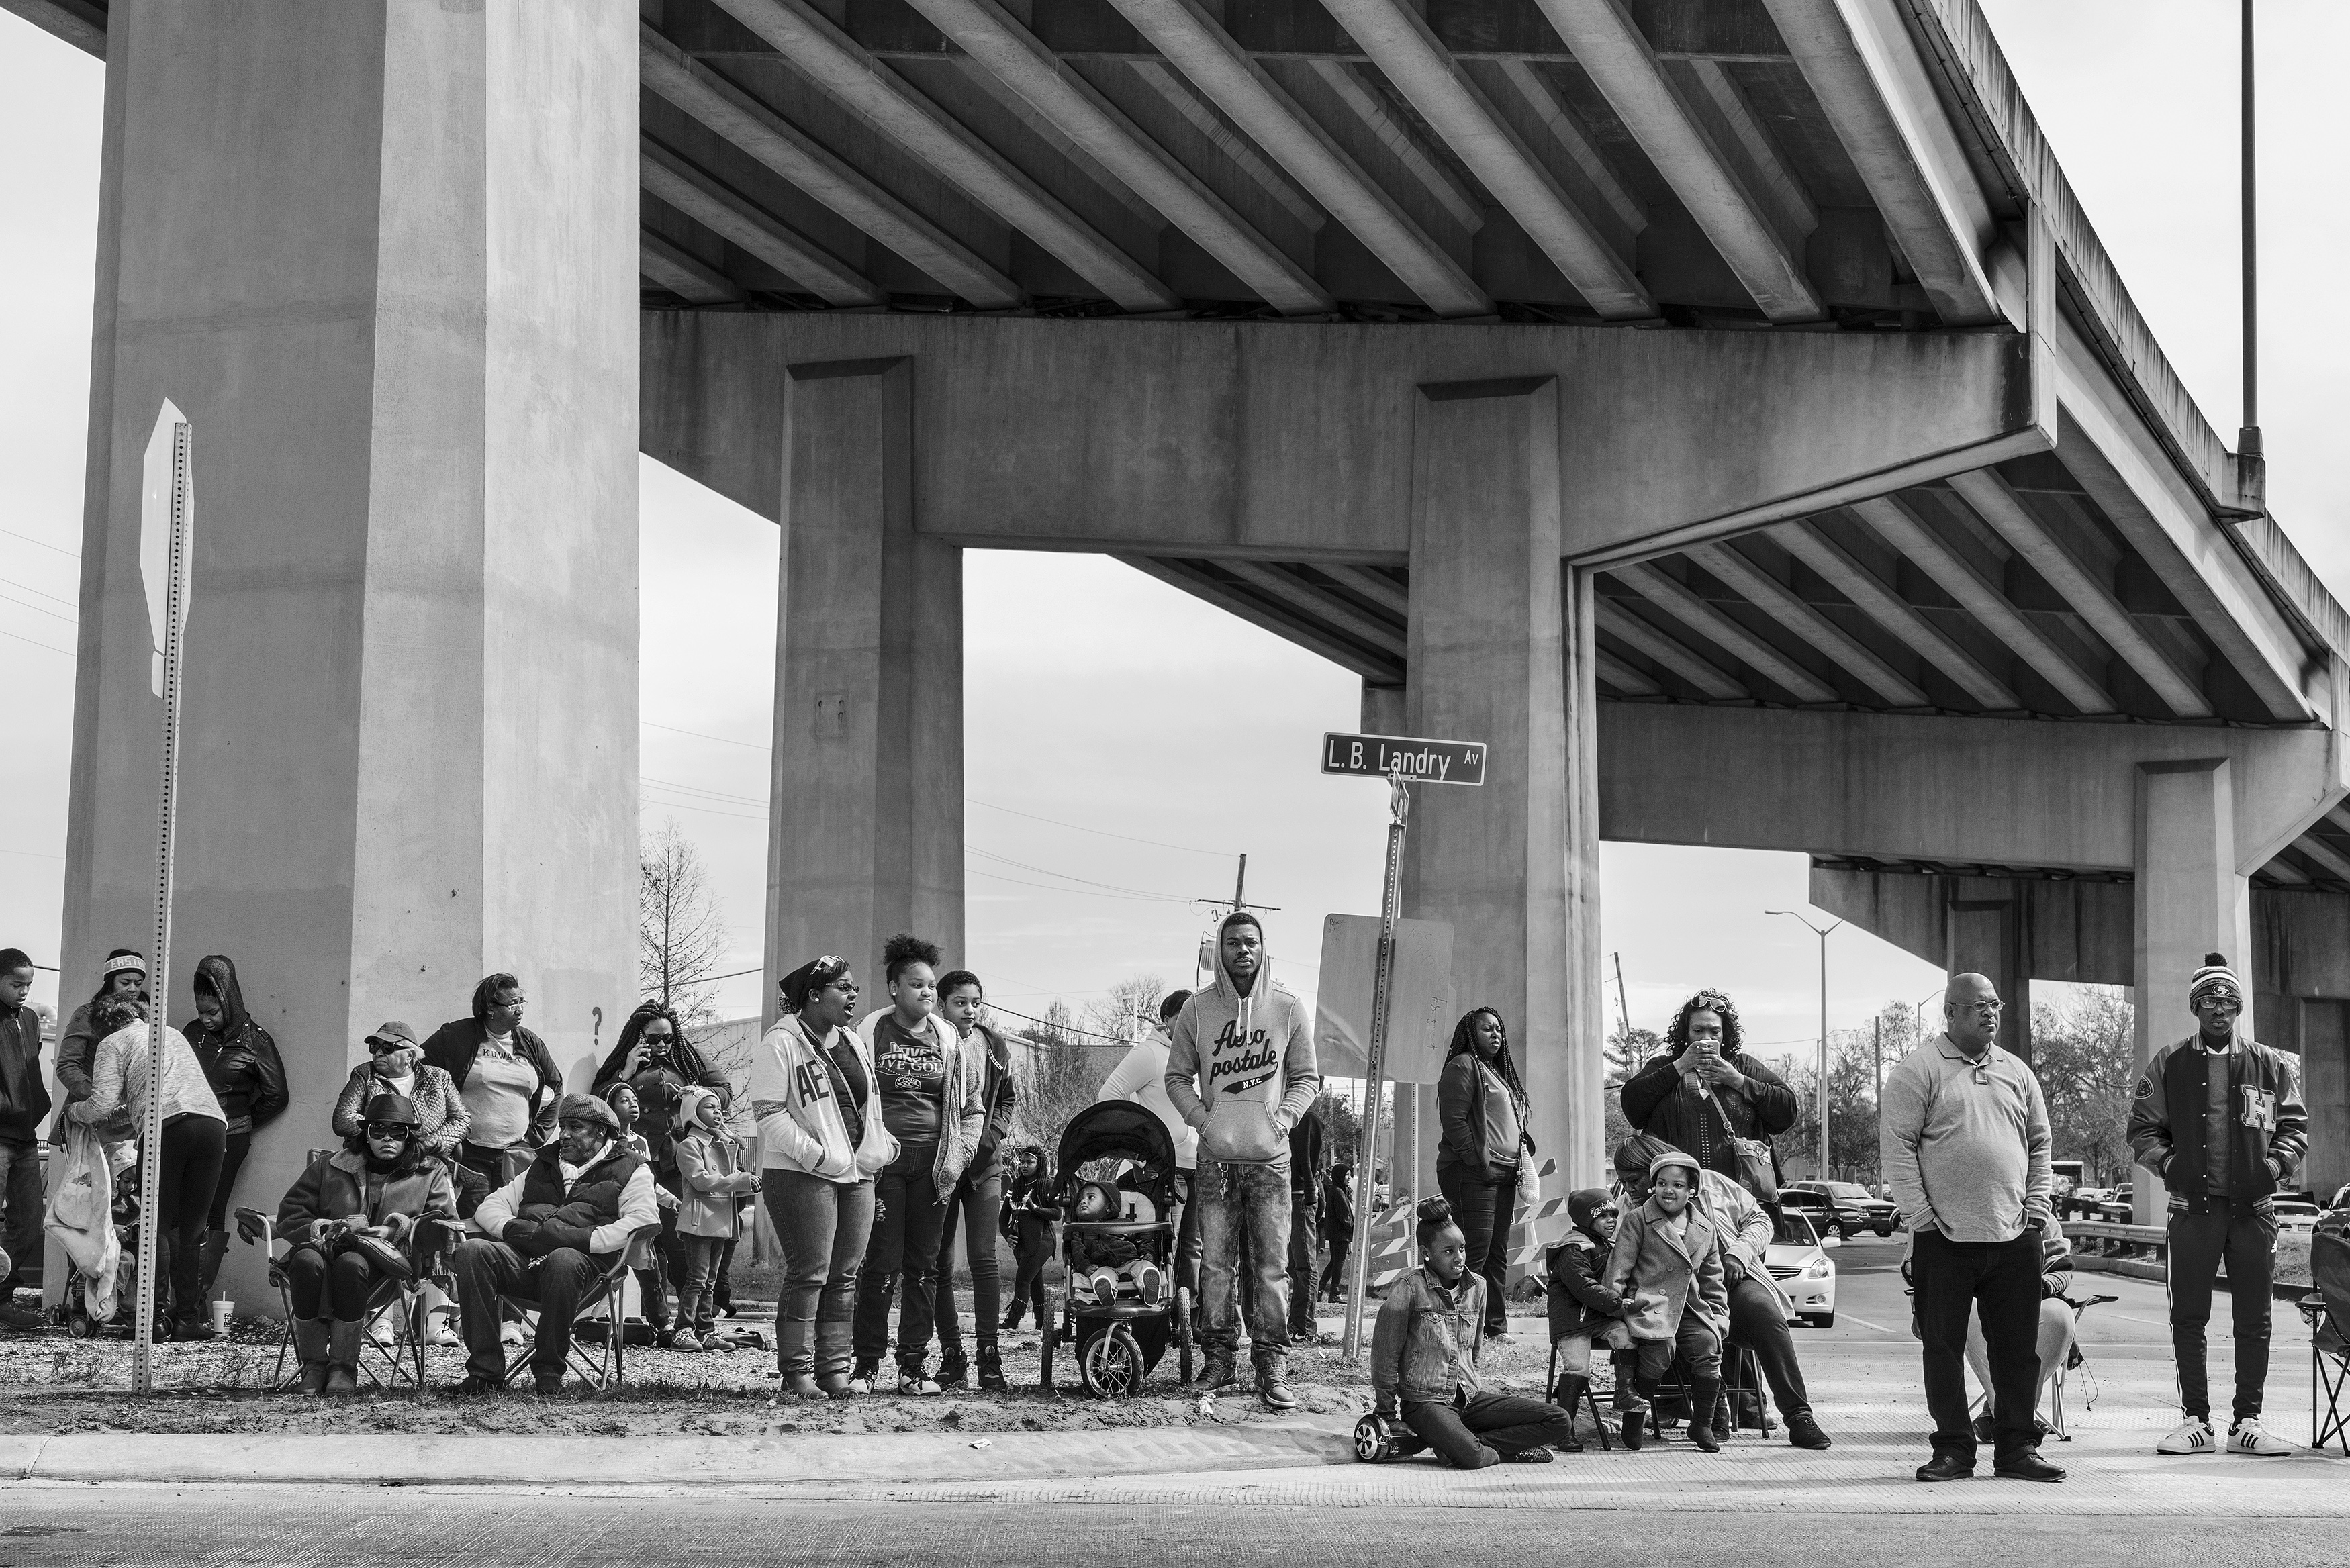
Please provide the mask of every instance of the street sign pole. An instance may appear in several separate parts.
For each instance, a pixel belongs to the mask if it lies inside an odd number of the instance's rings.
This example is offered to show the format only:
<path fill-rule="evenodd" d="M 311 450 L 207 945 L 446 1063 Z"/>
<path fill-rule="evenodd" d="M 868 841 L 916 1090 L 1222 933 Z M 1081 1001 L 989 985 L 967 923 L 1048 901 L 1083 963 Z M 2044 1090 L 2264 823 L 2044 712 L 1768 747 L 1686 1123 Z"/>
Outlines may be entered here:
<path fill-rule="evenodd" d="M 1361 1354 L 1361 1324 L 1367 1291 L 1377 1156 L 1384 1107 L 1384 1075 L 1396 929 L 1399 916 L 1401 857 L 1409 806 L 1409 786 L 1400 768 L 1389 772 L 1392 818 L 1388 832 L 1378 948 L 1367 1052 L 1366 1094 L 1359 1132 L 1355 1201 L 1355 1243 L 1342 1353 L 1350 1359 Z"/>
<path fill-rule="evenodd" d="M 170 939 L 185 622 L 190 584 L 190 537 L 192 531 L 191 426 L 172 404 L 166 400 L 148 450 L 148 482 L 142 517 L 141 565 L 152 618 L 160 611 L 153 688 L 162 701 L 156 919 L 151 984 L 146 1103 L 141 1131 L 140 1221 L 133 1376 L 135 1395 L 143 1397 L 152 1393 L 153 1334 L 161 1257 L 160 1174 L 166 1005 L 171 968 Z"/>

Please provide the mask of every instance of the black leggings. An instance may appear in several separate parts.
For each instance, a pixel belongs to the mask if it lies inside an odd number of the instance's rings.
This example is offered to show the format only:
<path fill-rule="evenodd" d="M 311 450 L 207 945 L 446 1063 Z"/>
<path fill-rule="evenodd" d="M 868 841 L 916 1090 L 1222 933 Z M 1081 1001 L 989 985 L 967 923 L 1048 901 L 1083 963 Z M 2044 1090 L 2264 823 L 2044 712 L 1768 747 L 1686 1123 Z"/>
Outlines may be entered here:
<path fill-rule="evenodd" d="M 306 1246 L 292 1251 L 282 1266 L 287 1281 L 292 1311 L 296 1318 L 314 1319 L 327 1314 L 344 1322 L 359 1321 L 366 1315 L 367 1304 L 379 1278 L 372 1262 L 357 1250 L 344 1251 L 330 1262 L 315 1247 Z M 321 1314 L 322 1296 L 331 1303 L 331 1314 Z"/>
<path fill-rule="evenodd" d="M 163 1123 L 158 1165 L 158 1213 L 151 1218 L 158 1228 L 158 1253 L 168 1253 L 173 1316 L 185 1320 L 202 1314 L 201 1251 L 214 1194 L 221 1174 L 225 1139 L 225 1124 L 211 1117 L 184 1113 L 169 1118 Z"/>
<path fill-rule="evenodd" d="M 1047 1324 L 1047 1301 L 1043 1272 L 1052 1256 L 1052 1220 L 1025 1213 L 1017 1219 L 1015 1250 L 1017 1269 L 1009 1314 L 1014 1323 L 1024 1307 L 1033 1307 L 1040 1329 Z"/>
<path fill-rule="evenodd" d="M 225 1134 L 221 1167 L 209 1210 L 208 1227 L 211 1231 L 221 1231 L 226 1229 L 226 1214 L 238 1174 L 251 1148 L 253 1134 L 248 1130 Z"/>

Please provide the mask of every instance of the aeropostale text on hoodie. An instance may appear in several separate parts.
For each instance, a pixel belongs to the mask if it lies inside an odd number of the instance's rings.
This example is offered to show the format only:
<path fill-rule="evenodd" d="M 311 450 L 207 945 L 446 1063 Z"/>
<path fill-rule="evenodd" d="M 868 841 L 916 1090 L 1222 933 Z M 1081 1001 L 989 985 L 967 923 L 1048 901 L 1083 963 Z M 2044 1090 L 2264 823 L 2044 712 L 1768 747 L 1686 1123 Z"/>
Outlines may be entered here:
<path fill-rule="evenodd" d="M 1316 1096 L 1320 1083 L 1308 1011 L 1273 977 L 1269 945 L 1261 946 L 1257 971 L 1245 994 L 1230 971 L 1222 951 L 1225 932 L 1237 923 L 1263 928 L 1249 916 L 1229 915 L 1216 932 L 1216 983 L 1194 993 L 1173 1021 L 1165 1084 L 1169 1098 L 1186 1122 L 1199 1131 L 1199 1156 L 1226 1163 L 1286 1167 L 1289 1159 L 1288 1134 Z"/>

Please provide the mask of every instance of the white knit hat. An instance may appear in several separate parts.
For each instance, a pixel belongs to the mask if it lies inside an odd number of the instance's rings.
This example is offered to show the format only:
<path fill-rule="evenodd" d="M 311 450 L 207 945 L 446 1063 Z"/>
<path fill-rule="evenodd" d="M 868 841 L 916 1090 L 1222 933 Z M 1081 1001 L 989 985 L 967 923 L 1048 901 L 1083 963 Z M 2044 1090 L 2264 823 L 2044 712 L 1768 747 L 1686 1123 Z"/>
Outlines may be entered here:
<path fill-rule="evenodd" d="M 2209 992 L 2224 990 L 2241 1001 L 2243 987 L 2239 977 L 2220 953 L 2211 952 L 2206 955 L 2203 965 L 2195 971 L 2190 981 L 2188 1001 L 2190 1010 Z"/>

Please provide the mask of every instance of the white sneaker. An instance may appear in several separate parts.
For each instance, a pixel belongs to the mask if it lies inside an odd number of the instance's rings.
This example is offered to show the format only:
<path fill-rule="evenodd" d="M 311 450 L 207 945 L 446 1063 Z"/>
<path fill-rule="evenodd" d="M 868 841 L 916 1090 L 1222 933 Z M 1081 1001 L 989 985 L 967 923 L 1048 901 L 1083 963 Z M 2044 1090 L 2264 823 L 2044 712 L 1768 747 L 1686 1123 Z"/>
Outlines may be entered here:
<path fill-rule="evenodd" d="M 2227 1442 L 2227 1451 L 2230 1453 L 2265 1457 L 2286 1457 L 2293 1451 L 2291 1445 L 2266 1433 L 2257 1417 L 2246 1417 L 2233 1422 Z"/>
<path fill-rule="evenodd" d="M 2190 1455 L 2218 1452 L 2217 1438 L 2209 1421 L 2189 1417 L 2158 1443 L 2157 1453 L 2168 1455 Z"/>
<path fill-rule="evenodd" d="M 942 1394 L 942 1386 L 934 1379 L 922 1373 L 901 1373 L 898 1382 L 898 1391 L 901 1396 L 920 1397 L 934 1397 Z"/>
<path fill-rule="evenodd" d="M 503 1346 L 510 1348 L 518 1348 L 525 1343 L 521 1324 L 509 1321 L 502 1324 L 500 1332 L 500 1340 Z"/>

